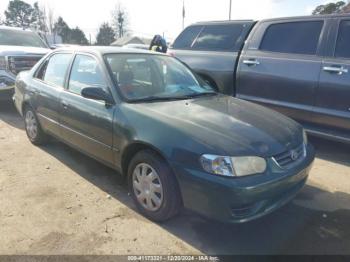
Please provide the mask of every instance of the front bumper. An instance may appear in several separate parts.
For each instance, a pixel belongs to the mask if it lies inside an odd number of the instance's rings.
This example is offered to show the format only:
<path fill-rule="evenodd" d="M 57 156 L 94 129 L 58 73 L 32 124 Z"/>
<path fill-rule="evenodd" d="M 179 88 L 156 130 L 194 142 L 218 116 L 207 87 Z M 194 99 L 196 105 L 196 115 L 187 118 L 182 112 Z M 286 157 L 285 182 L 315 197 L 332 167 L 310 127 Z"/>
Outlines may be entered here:
<path fill-rule="evenodd" d="M 178 179 L 185 207 L 207 217 L 224 222 L 239 223 L 246 222 L 268 214 L 292 200 L 295 196 L 305 184 L 315 156 L 314 150 L 312 146 L 308 145 L 306 158 L 293 169 L 267 172 L 263 174 L 238 178 L 229 178 L 212 175 L 201 171 L 183 168 L 180 164 L 173 166 L 175 172 Z"/>

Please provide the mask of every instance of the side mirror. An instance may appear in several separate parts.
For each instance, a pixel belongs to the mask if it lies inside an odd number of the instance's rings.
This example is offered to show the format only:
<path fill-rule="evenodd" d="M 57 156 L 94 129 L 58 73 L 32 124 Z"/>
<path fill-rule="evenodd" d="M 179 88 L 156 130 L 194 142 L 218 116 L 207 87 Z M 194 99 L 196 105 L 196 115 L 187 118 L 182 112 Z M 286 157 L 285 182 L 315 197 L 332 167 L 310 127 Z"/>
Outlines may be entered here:
<path fill-rule="evenodd" d="M 82 96 L 86 98 L 96 100 L 105 101 L 106 104 L 110 105 L 114 104 L 114 102 L 111 96 L 101 88 L 97 87 L 85 87 L 87 88 L 83 88 L 81 92 Z"/>

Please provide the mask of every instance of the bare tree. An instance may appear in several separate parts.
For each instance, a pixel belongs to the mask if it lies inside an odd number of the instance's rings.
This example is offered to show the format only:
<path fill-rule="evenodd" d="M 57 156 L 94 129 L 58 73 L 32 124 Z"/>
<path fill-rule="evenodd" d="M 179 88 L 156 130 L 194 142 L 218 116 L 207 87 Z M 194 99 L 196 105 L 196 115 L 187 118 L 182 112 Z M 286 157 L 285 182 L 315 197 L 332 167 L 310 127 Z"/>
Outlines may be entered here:
<path fill-rule="evenodd" d="M 53 8 L 49 5 L 42 5 L 40 6 L 41 18 L 41 23 L 45 29 L 45 34 L 50 36 L 52 39 L 53 43 L 56 43 L 56 33 L 54 29 L 55 22 L 56 22 Z"/>
<path fill-rule="evenodd" d="M 54 11 L 52 7 L 48 6 L 46 13 L 47 20 L 46 18 L 46 20 L 47 26 L 49 30 L 50 34 L 53 34 L 54 29 L 55 19 Z"/>
<path fill-rule="evenodd" d="M 127 33 L 128 29 L 128 15 L 126 9 L 120 4 L 122 3 L 118 3 L 115 8 L 112 12 L 112 24 L 114 28 L 116 35 L 117 38 L 121 38 L 122 37 Z"/>
<path fill-rule="evenodd" d="M 35 22 L 36 29 L 45 34 L 47 34 L 49 30 L 48 31 L 47 23 L 47 19 L 45 6 L 39 6 L 39 2 L 35 2 L 33 6 L 34 8 L 34 15 L 36 19 L 36 24 Z"/>

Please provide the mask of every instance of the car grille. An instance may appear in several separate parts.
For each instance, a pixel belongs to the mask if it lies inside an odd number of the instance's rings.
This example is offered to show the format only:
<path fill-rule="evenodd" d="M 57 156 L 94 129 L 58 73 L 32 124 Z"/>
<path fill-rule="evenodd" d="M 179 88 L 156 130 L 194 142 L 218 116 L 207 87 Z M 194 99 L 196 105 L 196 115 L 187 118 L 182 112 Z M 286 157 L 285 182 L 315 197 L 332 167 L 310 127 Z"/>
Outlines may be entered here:
<path fill-rule="evenodd" d="M 8 61 L 9 71 L 16 75 L 20 72 L 22 71 L 29 70 L 42 58 L 42 55 L 37 55 L 39 56 L 10 56 L 8 57 Z"/>
<path fill-rule="evenodd" d="M 306 148 L 304 144 L 303 144 L 298 147 L 294 149 L 290 150 L 284 152 L 274 156 L 273 159 L 280 167 L 285 168 L 289 168 L 293 166 L 298 163 L 305 158 L 306 154 Z"/>

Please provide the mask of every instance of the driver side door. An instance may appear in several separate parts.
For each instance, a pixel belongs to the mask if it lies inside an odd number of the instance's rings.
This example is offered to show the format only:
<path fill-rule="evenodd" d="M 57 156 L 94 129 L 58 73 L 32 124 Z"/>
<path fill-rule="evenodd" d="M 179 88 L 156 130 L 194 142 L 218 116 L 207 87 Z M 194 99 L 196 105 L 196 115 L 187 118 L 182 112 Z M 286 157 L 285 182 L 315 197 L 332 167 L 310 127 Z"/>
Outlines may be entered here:
<path fill-rule="evenodd" d="M 61 114 L 61 120 L 62 136 L 66 142 L 98 160 L 109 165 L 114 165 L 113 158 L 113 117 L 115 106 L 107 105 L 104 101 L 100 101 L 84 98 L 81 94 L 82 89 L 86 87 L 98 87 L 103 89 L 110 94 L 107 82 L 98 61 L 94 56 L 86 54 L 76 54 L 71 69 L 65 90 L 61 94 L 60 98 Z"/>

